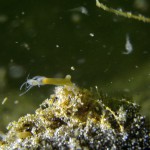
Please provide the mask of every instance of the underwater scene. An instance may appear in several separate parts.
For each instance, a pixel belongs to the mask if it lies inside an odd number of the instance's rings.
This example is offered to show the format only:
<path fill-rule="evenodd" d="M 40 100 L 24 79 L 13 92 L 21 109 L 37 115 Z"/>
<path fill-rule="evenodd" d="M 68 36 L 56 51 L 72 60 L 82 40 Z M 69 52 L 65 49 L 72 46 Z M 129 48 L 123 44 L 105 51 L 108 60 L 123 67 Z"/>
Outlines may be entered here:
<path fill-rule="evenodd" d="M 47 124 L 46 128 L 51 127 L 53 131 L 46 132 L 41 136 L 44 141 L 49 133 L 53 138 L 54 130 L 60 125 L 66 125 L 69 119 L 75 120 L 80 124 L 82 124 L 80 129 L 73 134 L 80 132 L 86 122 L 86 127 L 94 123 L 98 124 L 104 121 L 105 114 L 109 114 L 107 128 L 112 127 L 119 132 L 119 137 L 126 139 L 124 123 L 127 120 L 136 119 L 130 115 L 125 119 L 120 120 L 117 114 L 124 115 L 124 110 L 131 111 L 134 107 L 134 114 L 138 111 L 142 116 L 146 117 L 146 123 L 149 129 L 150 117 L 150 45 L 150 1 L 146 0 L 115 0 L 111 1 L 107 0 L 77 0 L 58 0 L 52 1 L 48 0 L 42 1 L 27 0 L 23 1 L 16 0 L 4 1 L 0 0 L 0 101 L 0 129 L 1 139 L 10 129 L 11 136 L 5 138 L 13 142 L 14 135 L 19 129 L 18 138 L 24 139 L 34 135 L 34 131 L 30 132 L 21 127 L 15 127 L 16 123 L 8 124 L 28 114 L 32 116 L 27 116 L 27 120 L 33 120 L 36 122 L 42 122 L 36 119 L 47 109 L 51 112 L 48 113 L 53 119 L 56 111 L 55 123 L 51 125 Z M 73 139 L 59 147 L 58 140 L 44 149 L 58 149 L 62 146 L 65 149 L 78 149 L 73 143 L 77 142 Z M 79 114 L 80 112 L 92 119 L 88 123 Z M 79 149 L 80 149 L 86 149 L 87 140 L 84 144 L 79 140 Z M 128 148 L 125 145 L 121 146 L 115 143 L 113 147 Z M 96 102 L 97 97 L 106 100 L 103 105 L 103 101 Z M 93 120 L 93 118 L 99 118 L 97 111 L 100 112 L 101 120 Z M 123 100 L 123 104 L 116 103 L 116 99 Z M 41 145 L 40 146 L 30 147 L 23 146 L 26 148 L 38 149 Z M 29 128 L 37 126 L 38 123 L 34 125 L 30 122 Z M 8 144 L 1 149 L 9 149 L 10 143 Z M 92 145 L 88 146 L 92 149 L 100 149 Z M 73 102 L 75 95 L 78 99 L 77 103 Z M 70 121 L 69 124 L 71 128 L 75 123 Z M 44 130 L 40 125 L 38 133 Z M 61 112 L 57 111 L 62 107 L 65 109 Z M 94 114 L 89 116 L 89 109 Z M 144 130 L 145 136 L 150 132 Z M 82 108 L 84 102 L 87 109 Z M 60 122 L 60 115 L 64 116 Z M 67 141 L 67 137 L 64 141 L 60 138 L 61 142 Z M 149 143 L 143 147 L 148 148 Z M 12 136 L 12 130 L 16 131 Z M 2 142 L 0 140 L 0 144 L 7 144 Z M 52 102 L 47 102 L 49 98 Z M 61 99 L 59 103 L 56 99 Z M 70 132 L 69 133 L 63 128 L 71 137 Z M 128 107 L 129 103 L 133 106 Z M 33 117 L 34 112 L 37 116 Z M 95 129 L 92 134 L 91 135 L 95 134 Z M 64 147 L 70 144 L 72 146 Z M 14 146 L 14 148 L 23 148 Z M 138 104 L 137 108 L 134 104 Z M 24 117 L 20 122 L 24 121 Z M 113 117 L 115 121 L 111 120 Z M 96 124 L 94 127 L 98 128 Z"/>

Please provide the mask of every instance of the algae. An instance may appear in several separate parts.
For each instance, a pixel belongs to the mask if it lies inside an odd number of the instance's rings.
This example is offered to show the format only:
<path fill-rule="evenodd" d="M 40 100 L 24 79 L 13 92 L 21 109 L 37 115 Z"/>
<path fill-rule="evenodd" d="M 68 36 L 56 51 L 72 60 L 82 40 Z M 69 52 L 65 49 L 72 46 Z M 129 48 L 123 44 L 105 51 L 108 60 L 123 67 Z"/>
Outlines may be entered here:
<path fill-rule="evenodd" d="M 140 21 L 147 22 L 145 23 L 150 23 L 150 18 L 148 17 L 146 17 L 140 14 L 138 15 L 133 14 L 130 12 L 125 12 L 120 9 L 120 10 L 115 9 L 107 7 L 107 6 L 100 2 L 98 1 L 100 0 L 96 0 L 96 6 L 104 10 L 104 11 L 108 11 L 108 12 L 116 14 L 116 15 L 125 17 L 130 19 L 134 19 Z"/>
<path fill-rule="evenodd" d="M 55 87 L 54 93 L 41 104 L 38 109 L 36 109 L 34 114 L 28 114 L 22 117 L 17 121 L 13 121 L 7 126 L 8 132 L 6 135 L 1 135 L 0 149 L 4 150 L 14 149 L 12 150 L 21 149 L 58 149 L 62 150 L 67 149 L 80 150 L 96 149 L 94 150 L 105 149 L 141 149 L 150 148 L 150 135 L 149 130 L 145 121 L 145 117 L 139 114 L 140 107 L 134 103 L 126 99 L 119 99 L 111 98 L 107 96 L 99 94 L 97 95 L 95 91 L 80 88 L 75 85 L 69 86 L 59 86 Z"/>

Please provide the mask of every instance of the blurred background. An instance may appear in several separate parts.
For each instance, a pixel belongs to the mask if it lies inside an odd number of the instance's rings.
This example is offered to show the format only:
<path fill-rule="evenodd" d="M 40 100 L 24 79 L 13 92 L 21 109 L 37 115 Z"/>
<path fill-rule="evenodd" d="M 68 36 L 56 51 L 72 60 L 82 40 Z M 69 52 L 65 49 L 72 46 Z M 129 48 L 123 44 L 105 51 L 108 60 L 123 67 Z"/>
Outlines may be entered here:
<path fill-rule="evenodd" d="M 16 0 L 10 0 L 8 1 L 0 0 L 0 121 L 0 131 L 6 131 L 6 127 L 9 122 L 15 120 L 28 113 L 34 113 L 35 109 L 54 91 L 54 86 L 49 86 L 35 87 L 21 97 L 19 96 L 24 90 L 20 91 L 20 86 L 26 81 L 28 74 L 31 78 L 38 75 L 49 77 L 64 77 L 69 73 L 72 77 L 72 81 L 81 87 L 88 88 L 97 86 L 107 95 L 121 98 L 124 97 L 130 97 L 135 102 L 141 105 L 141 113 L 150 119 L 150 60 L 150 23 L 145 23 L 131 19 L 120 17 L 102 10 L 96 7 L 95 0 L 57 0 L 53 1 L 47 0 L 43 1 L 27 0 L 22 1 Z M 146 0 L 101 0 L 101 2 L 112 8 L 121 9 L 124 11 L 130 11 L 135 14 L 141 14 L 150 18 L 150 1 Z M 75 69 L 71 69 L 72 65 Z"/>

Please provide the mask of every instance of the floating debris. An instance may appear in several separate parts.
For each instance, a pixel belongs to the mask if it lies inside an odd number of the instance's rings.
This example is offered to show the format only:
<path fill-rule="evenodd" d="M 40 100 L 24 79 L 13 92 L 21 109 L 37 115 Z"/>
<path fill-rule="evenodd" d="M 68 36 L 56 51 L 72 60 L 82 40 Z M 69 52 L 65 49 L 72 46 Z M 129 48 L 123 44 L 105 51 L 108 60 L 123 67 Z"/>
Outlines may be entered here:
<path fill-rule="evenodd" d="M 5 97 L 2 102 L 2 105 L 4 105 L 8 99 L 8 97 Z"/>

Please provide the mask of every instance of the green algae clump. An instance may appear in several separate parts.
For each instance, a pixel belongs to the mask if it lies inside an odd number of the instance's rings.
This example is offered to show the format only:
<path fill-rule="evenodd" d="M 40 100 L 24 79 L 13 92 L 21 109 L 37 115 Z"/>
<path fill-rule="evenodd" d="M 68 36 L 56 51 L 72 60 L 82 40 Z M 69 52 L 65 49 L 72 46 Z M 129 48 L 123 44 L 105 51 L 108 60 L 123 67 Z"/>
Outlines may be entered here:
<path fill-rule="evenodd" d="M 150 134 L 145 122 L 145 118 L 139 114 L 139 106 L 124 99 L 119 100 L 106 97 L 97 97 L 95 93 L 86 89 L 81 89 L 74 85 L 70 86 L 59 86 L 55 87 L 54 94 L 50 96 L 50 98 L 46 99 L 35 112 L 35 114 L 27 114 L 26 116 L 22 117 L 16 122 L 15 121 L 10 123 L 7 128 L 8 132 L 5 136 L 1 137 L 0 146 L 0 150 L 4 150 L 35 149 L 55 149 L 66 150 L 70 149 L 75 150 L 84 150 L 93 149 L 97 150 L 104 149 L 136 149 L 140 148 L 142 149 L 149 148 L 150 142 Z"/>

